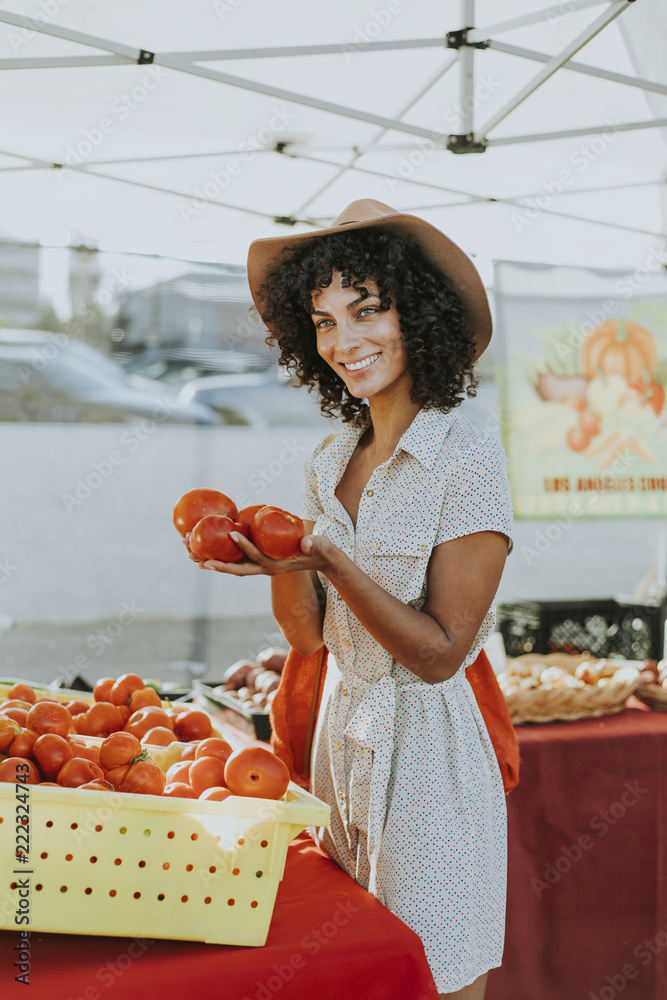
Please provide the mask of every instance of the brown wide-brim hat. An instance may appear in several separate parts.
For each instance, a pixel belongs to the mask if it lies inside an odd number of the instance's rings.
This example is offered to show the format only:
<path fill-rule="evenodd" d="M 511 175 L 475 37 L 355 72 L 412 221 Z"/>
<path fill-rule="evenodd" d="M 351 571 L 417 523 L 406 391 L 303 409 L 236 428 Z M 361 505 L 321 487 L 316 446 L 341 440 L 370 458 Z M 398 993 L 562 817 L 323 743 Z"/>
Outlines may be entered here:
<path fill-rule="evenodd" d="M 381 202 L 370 199 L 361 199 L 353 202 L 325 229 L 292 235 L 257 239 L 250 244 L 247 265 L 247 276 L 254 303 L 261 318 L 265 320 L 266 305 L 260 291 L 271 273 L 293 253 L 312 240 L 330 234 L 362 228 L 381 228 L 407 237 L 417 244 L 430 262 L 453 282 L 467 311 L 469 328 L 477 346 L 476 357 L 480 356 L 489 344 L 492 331 L 492 319 L 487 295 L 479 273 L 465 252 L 433 225 L 416 216 L 399 212 Z"/>

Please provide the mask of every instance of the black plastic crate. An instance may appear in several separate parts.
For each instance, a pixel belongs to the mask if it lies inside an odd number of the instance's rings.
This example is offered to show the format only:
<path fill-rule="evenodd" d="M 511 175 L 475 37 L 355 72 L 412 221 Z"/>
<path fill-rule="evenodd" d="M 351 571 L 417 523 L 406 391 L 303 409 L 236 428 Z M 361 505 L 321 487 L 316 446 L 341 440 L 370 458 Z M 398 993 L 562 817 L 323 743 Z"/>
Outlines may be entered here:
<path fill-rule="evenodd" d="M 587 651 L 598 658 L 620 655 L 629 660 L 660 659 L 663 654 L 664 621 L 667 616 L 667 602 L 659 606 L 623 602 L 613 599 L 593 599 L 576 601 L 499 602 L 497 613 L 498 628 L 503 637 L 506 654 L 513 657 L 528 653 L 548 654 L 554 652 L 577 653 Z"/>

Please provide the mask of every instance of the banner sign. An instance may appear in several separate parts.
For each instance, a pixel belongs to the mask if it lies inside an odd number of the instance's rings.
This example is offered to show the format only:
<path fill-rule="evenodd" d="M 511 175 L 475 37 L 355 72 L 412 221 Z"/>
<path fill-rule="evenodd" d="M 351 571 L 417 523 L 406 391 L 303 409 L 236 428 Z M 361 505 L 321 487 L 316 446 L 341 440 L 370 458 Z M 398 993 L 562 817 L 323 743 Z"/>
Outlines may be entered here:
<path fill-rule="evenodd" d="M 499 386 L 503 421 L 503 441 L 508 456 L 510 484 L 516 516 L 528 518 L 579 517 L 659 517 L 667 514 L 667 253 L 654 251 L 644 266 L 631 273 L 582 268 L 498 262 L 495 267 L 496 328 L 498 335 Z"/>

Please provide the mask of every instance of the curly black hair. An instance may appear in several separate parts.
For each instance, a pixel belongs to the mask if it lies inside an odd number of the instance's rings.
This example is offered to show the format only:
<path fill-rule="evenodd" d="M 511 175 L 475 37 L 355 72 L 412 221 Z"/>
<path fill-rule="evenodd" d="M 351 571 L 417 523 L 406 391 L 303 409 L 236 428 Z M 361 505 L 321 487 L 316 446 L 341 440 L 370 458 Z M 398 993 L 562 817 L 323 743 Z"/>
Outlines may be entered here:
<path fill-rule="evenodd" d="M 368 410 L 365 402 L 349 393 L 341 377 L 318 355 L 312 309 L 311 291 L 331 285 L 334 270 L 342 273 L 342 286 L 356 288 L 364 299 L 370 294 L 363 282 L 372 277 L 377 283 L 382 310 L 390 310 L 393 296 L 412 381 L 410 399 L 424 408 L 446 412 L 459 405 L 465 396 L 474 396 L 478 381 L 473 373 L 476 346 L 468 326 L 467 312 L 452 281 L 429 262 L 420 247 L 400 233 L 378 228 L 328 234 L 304 242 L 303 246 L 289 254 L 271 271 L 261 290 L 264 301 L 263 319 L 270 332 L 265 342 L 280 349 L 279 363 L 296 376 L 298 383 L 318 392 L 323 415 L 341 416 L 344 422 L 364 420 Z"/>

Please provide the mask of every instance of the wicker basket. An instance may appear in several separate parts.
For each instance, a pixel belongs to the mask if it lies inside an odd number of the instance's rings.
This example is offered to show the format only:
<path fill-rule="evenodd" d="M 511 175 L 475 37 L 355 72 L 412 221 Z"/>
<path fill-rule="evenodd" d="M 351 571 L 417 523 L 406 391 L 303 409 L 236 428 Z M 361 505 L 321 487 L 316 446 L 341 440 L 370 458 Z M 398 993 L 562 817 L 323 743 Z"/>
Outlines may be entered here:
<path fill-rule="evenodd" d="M 551 686 L 543 684 L 536 687 L 509 693 L 504 692 L 513 724 L 534 723 L 545 723 L 555 721 L 567 721 L 613 714 L 622 710 L 628 697 L 636 690 L 639 679 L 639 670 L 623 661 L 612 665 L 606 660 L 610 674 L 626 667 L 622 676 L 617 682 L 612 674 L 596 684 L 574 687 Z M 575 656 L 564 654 L 549 654 L 544 656 L 530 655 L 518 657 L 517 661 L 532 665 L 541 664 L 544 669 L 554 665 L 573 675 L 579 665 L 584 662 L 597 666 L 602 662 L 590 657 Z"/>
<path fill-rule="evenodd" d="M 667 711 L 667 689 L 663 688 L 658 685 L 650 684 L 652 685 L 640 684 L 636 689 L 634 694 L 652 709 L 659 711 Z"/>

